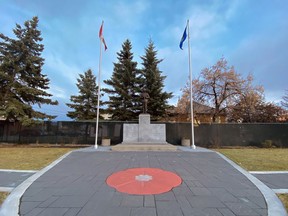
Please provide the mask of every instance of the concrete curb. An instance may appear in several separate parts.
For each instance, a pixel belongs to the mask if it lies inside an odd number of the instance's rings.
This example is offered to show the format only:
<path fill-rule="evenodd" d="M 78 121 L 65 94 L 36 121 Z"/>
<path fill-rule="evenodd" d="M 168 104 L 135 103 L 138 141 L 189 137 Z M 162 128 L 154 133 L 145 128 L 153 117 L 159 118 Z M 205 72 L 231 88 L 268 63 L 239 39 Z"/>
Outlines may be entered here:
<path fill-rule="evenodd" d="M 37 170 L 18 170 L 4 169 L 0 169 L 0 172 L 11 172 L 15 173 L 13 172 L 18 173 L 35 173 L 39 171 Z"/>
<path fill-rule="evenodd" d="M 187 147 L 183 146 L 179 146 L 177 147 L 178 149 L 179 150 L 187 152 L 192 152 L 196 153 L 201 152 L 214 152 L 214 151 L 204 148 L 200 147 L 196 147 L 196 149 L 191 148 L 191 146 Z"/>
<path fill-rule="evenodd" d="M 9 192 L 13 191 L 14 188 L 12 187 L 0 187 L 0 192 Z"/>
<path fill-rule="evenodd" d="M 288 174 L 288 171 L 249 171 L 250 174 L 265 174 L 263 175 L 270 174 Z"/>
<path fill-rule="evenodd" d="M 275 193 L 284 194 L 288 194 L 288 189 L 272 189 Z"/>
<path fill-rule="evenodd" d="M 13 190 L 12 192 L 7 198 L 4 202 L 0 210 L 0 216 L 19 216 L 19 212 L 20 200 L 22 196 L 24 193 L 32 183 L 46 172 L 52 168 L 65 158 L 74 151 L 71 151 L 62 156 L 58 159 L 53 162 L 49 165 L 33 175 L 27 179 Z"/>
<path fill-rule="evenodd" d="M 216 153 L 230 164 L 236 169 L 248 178 L 260 191 L 263 195 L 267 204 L 268 214 L 268 216 L 287 216 L 287 213 L 282 203 L 273 191 L 272 189 L 271 189 L 255 177 L 238 165 L 229 159 L 225 156 L 220 153 L 216 152 Z"/>

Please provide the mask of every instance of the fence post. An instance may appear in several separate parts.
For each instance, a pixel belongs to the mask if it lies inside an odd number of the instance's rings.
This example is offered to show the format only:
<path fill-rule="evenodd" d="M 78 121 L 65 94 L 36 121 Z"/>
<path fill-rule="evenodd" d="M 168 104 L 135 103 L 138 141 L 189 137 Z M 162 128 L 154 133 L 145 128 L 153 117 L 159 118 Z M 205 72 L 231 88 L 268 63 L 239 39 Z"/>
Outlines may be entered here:
<path fill-rule="evenodd" d="M 57 121 L 56 128 L 56 139 L 55 143 L 57 146 L 58 142 L 58 133 L 59 125 L 59 121 Z"/>

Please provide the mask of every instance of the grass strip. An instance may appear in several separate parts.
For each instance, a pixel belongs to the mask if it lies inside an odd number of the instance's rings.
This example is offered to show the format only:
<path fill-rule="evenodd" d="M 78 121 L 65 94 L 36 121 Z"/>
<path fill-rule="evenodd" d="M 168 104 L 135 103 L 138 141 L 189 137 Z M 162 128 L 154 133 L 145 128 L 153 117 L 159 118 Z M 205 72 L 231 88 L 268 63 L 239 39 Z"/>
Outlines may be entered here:
<path fill-rule="evenodd" d="M 68 148 L 46 148 L 40 147 L 42 148 L 26 147 L 1 147 L 0 150 L 0 169 L 5 169 L 28 170 L 39 170 L 46 166 L 61 156 L 70 151 L 74 149 Z"/>
<path fill-rule="evenodd" d="M 0 208 L 2 204 L 6 198 L 9 194 L 8 192 L 0 192 Z"/>
<path fill-rule="evenodd" d="M 282 202 L 285 207 L 287 212 L 288 212 L 288 194 L 277 194 L 279 198 Z"/>
<path fill-rule="evenodd" d="M 281 149 L 279 148 L 275 149 L 271 148 L 267 149 L 258 149 L 244 148 L 242 149 L 216 149 L 216 151 L 220 152 L 245 169 L 251 171 L 287 171 L 288 169 L 288 149 Z"/>

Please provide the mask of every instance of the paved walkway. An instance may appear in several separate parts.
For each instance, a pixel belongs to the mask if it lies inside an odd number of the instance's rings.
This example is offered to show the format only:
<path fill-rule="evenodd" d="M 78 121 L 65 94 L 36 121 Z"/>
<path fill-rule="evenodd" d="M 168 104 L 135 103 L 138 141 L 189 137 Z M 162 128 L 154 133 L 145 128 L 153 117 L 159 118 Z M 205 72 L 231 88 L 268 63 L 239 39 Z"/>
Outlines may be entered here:
<path fill-rule="evenodd" d="M 25 171 L 7 170 L 0 170 L 0 191 L 9 192 L 10 192 L 28 178 L 36 172 L 37 171 Z"/>
<path fill-rule="evenodd" d="M 288 172 L 252 172 L 253 175 L 260 180 L 266 185 L 270 188 L 277 193 L 288 193 Z"/>
<path fill-rule="evenodd" d="M 13 197 L 22 196 L 19 209 L 20 215 L 27 216 L 35 215 L 40 216 L 68 216 L 98 216 L 108 215 L 127 216 L 145 215 L 154 216 L 176 216 L 211 215 L 216 216 L 255 215 L 286 215 L 284 208 L 273 192 L 258 180 L 231 162 L 224 159 L 219 154 L 209 151 L 195 151 L 185 152 L 181 151 L 173 152 L 105 152 L 89 150 L 72 152 L 58 164 L 36 174 L 40 178 L 32 177 L 18 187 L 30 186 L 26 191 L 19 192 L 18 188 L 14 190 L 1 211 L 0 215 L 14 216 L 13 212 L 8 212 L 11 208 L 7 210 L 7 206 L 13 206 Z M 113 172 L 136 167 L 154 167 L 177 173 L 183 180 L 181 185 L 164 194 L 156 195 L 129 195 L 115 191 L 115 189 L 108 186 L 105 181 Z"/>

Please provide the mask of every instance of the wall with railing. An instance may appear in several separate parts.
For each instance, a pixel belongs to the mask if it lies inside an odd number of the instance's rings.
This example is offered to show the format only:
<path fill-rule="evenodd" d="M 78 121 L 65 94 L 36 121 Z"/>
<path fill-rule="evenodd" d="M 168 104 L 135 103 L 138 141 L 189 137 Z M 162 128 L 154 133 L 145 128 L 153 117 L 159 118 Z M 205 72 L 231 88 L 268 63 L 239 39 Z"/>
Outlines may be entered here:
<path fill-rule="evenodd" d="M 195 127 L 195 142 L 196 146 L 209 147 L 234 146 L 263 146 L 263 143 L 271 143 L 275 146 L 280 147 L 288 147 L 288 123 L 275 124 L 201 124 Z M 80 122 L 70 121 L 48 122 L 44 122 L 35 126 L 25 127 L 17 123 L 0 121 L 0 143 L 7 143 L 30 144 L 34 143 L 42 144 L 94 144 L 95 140 L 95 122 Z M 118 144 L 122 142 L 123 138 L 123 124 L 136 123 L 134 122 L 99 121 L 98 145 L 103 137 L 111 139 L 111 144 Z M 166 141 L 171 144 L 180 145 L 182 138 L 191 138 L 191 123 L 178 123 L 164 122 L 166 125 Z M 163 122 L 151 122 L 156 124 L 159 123 L 163 124 Z"/>

